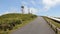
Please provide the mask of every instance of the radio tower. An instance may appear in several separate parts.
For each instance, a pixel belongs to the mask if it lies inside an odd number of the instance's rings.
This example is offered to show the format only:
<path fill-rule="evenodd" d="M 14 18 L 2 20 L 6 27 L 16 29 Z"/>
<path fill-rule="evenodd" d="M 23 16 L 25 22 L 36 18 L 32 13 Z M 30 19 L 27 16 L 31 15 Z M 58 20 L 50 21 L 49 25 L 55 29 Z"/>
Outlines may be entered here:
<path fill-rule="evenodd" d="M 24 6 L 21 6 L 22 14 L 24 14 Z"/>

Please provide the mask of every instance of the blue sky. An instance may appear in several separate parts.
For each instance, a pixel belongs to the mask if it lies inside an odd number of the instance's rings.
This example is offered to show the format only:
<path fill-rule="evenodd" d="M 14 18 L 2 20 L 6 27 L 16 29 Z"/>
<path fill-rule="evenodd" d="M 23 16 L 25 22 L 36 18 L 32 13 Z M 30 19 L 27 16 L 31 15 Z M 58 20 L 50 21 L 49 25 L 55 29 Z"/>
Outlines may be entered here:
<path fill-rule="evenodd" d="M 0 15 L 10 13 L 17 13 L 15 12 L 20 13 L 21 13 L 21 5 L 24 5 L 25 8 L 24 9 L 25 13 L 28 13 L 28 9 L 30 9 L 30 13 L 32 11 L 33 14 L 45 16 L 59 16 L 60 18 L 60 0 L 0 0 Z"/>

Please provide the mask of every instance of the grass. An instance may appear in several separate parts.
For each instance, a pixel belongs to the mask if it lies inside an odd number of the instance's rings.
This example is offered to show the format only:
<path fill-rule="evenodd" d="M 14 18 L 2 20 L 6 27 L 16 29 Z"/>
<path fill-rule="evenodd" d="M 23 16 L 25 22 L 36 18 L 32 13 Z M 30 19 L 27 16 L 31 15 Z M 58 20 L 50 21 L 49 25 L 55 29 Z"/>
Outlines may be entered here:
<path fill-rule="evenodd" d="M 54 24 L 57 28 L 60 28 L 60 24 L 59 23 L 52 20 L 50 18 L 44 17 L 45 19 L 46 20 L 50 23 Z"/>
<path fill-rule="evenodd" d="M 8 34 L 12 32 L 13 31 L 17 30 L 17 29 L 22 27 L 29 23 L 29 22 L 33 20 L 38 16 L 31 14 L 23 14 L 13 13 L 9 13 L 11 14 L 7 14 L 0 16 L 0 24 L 5 24 L 3 23 L 10 25 L 8 24 L 12 22 L 12 21 L 16 21 L 19 20 L 23 22 L 20 24 L 15 24 L 15 25 L 12 30 L 8 30 L 7 28 L 7 31 L 1 30 L 0 29 L 0 34 Z M 14 23 L 15 22 L 13 22 L 13 23 Z"/>
<path fill-rule="evenodd" d="M 16 30 L 21 28 L 22 27 L 26 25 L 30 22 L 35 19 L 34 17 L 34 19 L 27 21 L 23 22 L 22 24 L 18 25 L 15 27 L 14 28 L 14 29 L 9 32 L 9 34 L 14 31 L 16 31 Z"/>

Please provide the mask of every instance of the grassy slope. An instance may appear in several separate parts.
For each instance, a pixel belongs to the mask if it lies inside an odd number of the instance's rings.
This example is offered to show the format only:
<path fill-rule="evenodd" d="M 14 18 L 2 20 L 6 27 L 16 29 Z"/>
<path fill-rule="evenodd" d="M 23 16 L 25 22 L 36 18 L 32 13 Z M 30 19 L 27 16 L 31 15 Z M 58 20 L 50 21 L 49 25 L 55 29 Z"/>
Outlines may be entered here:
<path fill-rule="evenodd" d="M 15 30 L 25 25 L 29 22 L 36 18 L 36 15 L 28 14 L 22 14 L 14 13 L 10 13 L 12 14 L 8 14 L 0 16 L 0 24 L 7 23 L 8 23 L 12 20 L 22 20 L 22 24 L 17 25 L 12 29 Z M 10 30 L 6 30 L 8 31 L 3 31 L 1 32 L 0 30 L 0 33 L 4 33 L 8 34 L 5 32 L 10 32 Z M 12 31 L 12 30 L 11 29 L 11 31 Z"/>
<path fill-rule="evenodd" d="M 52 20 L 46 17 L 43 17 L 49 22 L 50 22 L 59 28 L 60 28 L 60 24 L 59 23 Z"/>

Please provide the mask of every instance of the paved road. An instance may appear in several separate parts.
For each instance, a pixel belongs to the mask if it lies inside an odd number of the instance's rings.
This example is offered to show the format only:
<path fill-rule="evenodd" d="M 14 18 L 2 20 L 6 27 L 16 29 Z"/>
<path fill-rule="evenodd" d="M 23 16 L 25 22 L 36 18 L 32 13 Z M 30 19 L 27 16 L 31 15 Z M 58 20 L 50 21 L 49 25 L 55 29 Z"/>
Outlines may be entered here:
<path fill-rule="evenodd" d="M 55 33 L 52 29 L 42 17 L 38 17 L 38 18 L 27 25 L 11 33 L 12 34 L 55 34 Z"/>

